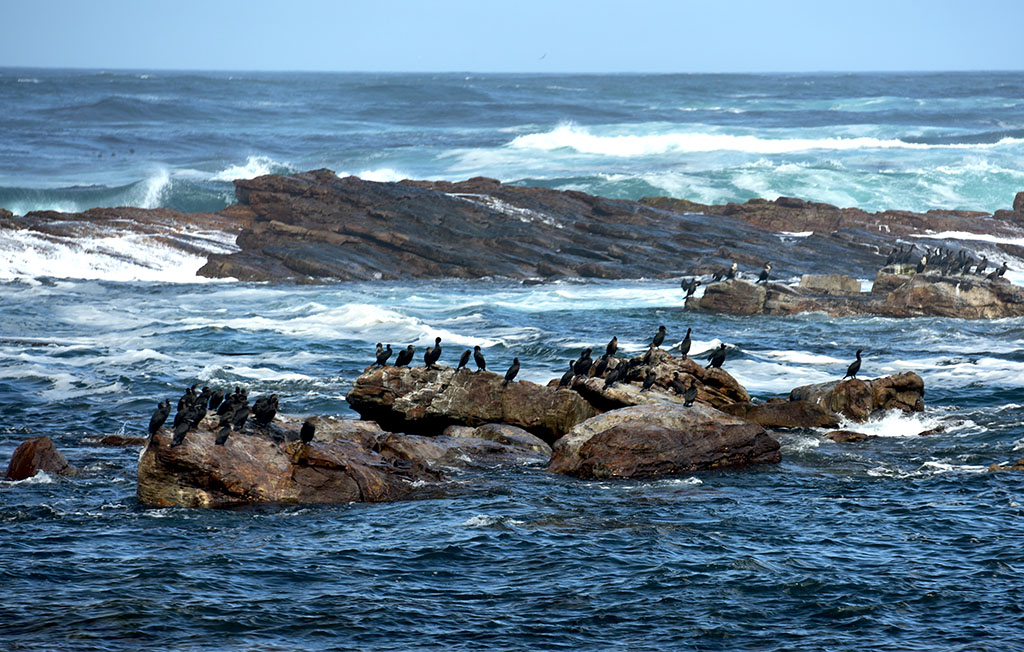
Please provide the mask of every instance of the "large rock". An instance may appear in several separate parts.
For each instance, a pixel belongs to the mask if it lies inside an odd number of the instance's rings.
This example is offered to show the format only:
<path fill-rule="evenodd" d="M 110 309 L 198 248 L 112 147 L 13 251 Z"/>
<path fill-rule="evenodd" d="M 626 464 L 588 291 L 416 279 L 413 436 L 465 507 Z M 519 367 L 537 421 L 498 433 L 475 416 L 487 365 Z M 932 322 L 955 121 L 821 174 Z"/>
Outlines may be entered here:
<path fill-rule="evenodd" d="M 748 402 L 725 405 L 719 409 L 729 414 L 750 420 L 768 428 L 834 428 L 840 424 L 837 416 L 820 405 L 804 400 L 790 401 L 774 400 L 754 405 Z"/>
<path fill-rule="evenodd" d="M 700 404 L 687 407 L 665 403 L 627 407 L 607 412 L 577 425 L 564 437 L 555 443 L 549 471 L 585 478 L 646 478 L 720 468 L 739 467 L 780 461 L 779 444 L 759 425 Z"/>
<path fill-rule="evenodd" d="M 49 437 L 43 436 L 26 440 L 14 451 L 5 475 L 6 479 L 15 481 L 32 477 L 41 471 L 63 475 L 74 475 L 77 471 L 56 448 L 52 441 Z"/>
<path fill-rule="evenodd" d="M 490 422 L 517 426 L 532 433 L 549 443 L 555 441 L 576 424 L 595 415 L 597 411 L 575 391 L 540 386 L 527 381 L 519 381 L 504 385 L 504 377 L 488 372 L 456 371 L 451 368 L 399 367 L 372 367 L 358 377 L 346 398 L 352 408 L 364 418 L 378 422 L 387 430 L 429 435 L 439 434 L 449 425 L 479 426 Z"/>
<path fill-rule="evenodd" d="M 1004 279 L 990 281 L 979 276 L 954 276 L 946 277 L 926 273 L 913 275 L 908 280 L 892 289 L 886 296 L 883 303 L 875 310 L 875 314 L 893 317 L 935 316 L 974 319 L 986 319 L 1024 316 L 1024 288 L 1013 285 Z"/>
<path fill-rule="evenodd" d="M 862 421 L 876 411 L 894 409 L 909 412 L 923 411 L 924 407 L 924 383 L 920 376 L 912 372 L 898 374 L 866 381 L 854 378 L 798 387 L 790 392 L 790 401 L 805 401 L 819 406 L 830 412 L 842 415 L 854 421 Z"/>
<path fill-rule="evenodd" d="M 767 292 L 765 286 L 739 280 L 731 280 L 720 283 L 716 283 L 707 287 L 702 297 L 693 301 L 687 301 L 687 307 L 710 312 L 720 312 L 734 314 L 763 314 Z"/>
<path fill-rule="evenodd" d="M 573 380 L 572 388 L 598 409 L 602 411 L 635 405 L 664 402 L 683 403 L 683 398 L 671 389 L 671 384 L 677 372 L 681 381 L 691 378 L 698 386 L 697 401 L 718 407 L 738 402 L 749 402 L 750 398 L 745 388 L 726 371 L 720 368 L 706 369 L 694 359 L 678 357 L 663 349 L 656 349 L 651 352 L 647 364 L 640 364 L 647 354 L 636 356 L 632 359 L 616 358 L 609 368 L 622 364 L 631 369 L 626 376 L 611 386 L 605 387 L 604 378 L 595 376 L 578 377 Z M 648 369 L 653 370 L 656 375 L 654 386 L 647 392 L 640 391 Z M 549 382 L 549 387 L 556 386 L 557 380 Z"/>
<path fill-rule="evenodd" d="M 834 274 L 804 274 L 800 281 L 800 288 L 811 293 L 844 295 L 861 293 L 861 286 L 860 282 L 849 276 Z"/>

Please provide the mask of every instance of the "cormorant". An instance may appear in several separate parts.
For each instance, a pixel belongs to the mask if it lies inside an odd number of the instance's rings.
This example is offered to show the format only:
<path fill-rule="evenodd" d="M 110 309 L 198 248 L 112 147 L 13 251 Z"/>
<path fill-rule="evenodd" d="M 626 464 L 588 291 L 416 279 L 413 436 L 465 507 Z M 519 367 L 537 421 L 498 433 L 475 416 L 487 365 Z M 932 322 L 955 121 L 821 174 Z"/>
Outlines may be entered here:
<path fill-rule="evenodd" d="M 378 342 L 377 347 L 376 360 L 375 365 L 384 367 L 391 356 L 393 352 L 390 343 L 386 345 L 386 348 L 382 347 Z"/>
<path fill-rule="evenodd" d="M 685 360 L 692 344 L 691 336 L 692 328 L 688 328 L 686 335 L 680 344 L 679 349 L 680 353 Z"/>
<path fill-rule="evenodd" d="M 576 375 L 587 376 L 592 365 L 591 353 L 593 349 L 587 348 L 582 352 L 580 357 L 575 364 L 574 371 Z"/>
<path fill-rule="evenodd" d="M 609 342 L 606 347 L 606 356 L 611 357 L 615 355 L 617 351 L 618 347 L 617 340 L 617 336 L 613 336 L 613 337 Z"/>
<path fill-rule="evenodd" d="M 218 426 L 218 434 L 215 440 L 215 445 L 223 446 L 227 440 L 232 431 L 231 419 L 225 415 Z"/>
<path fill-rule="evenodd" d="M 210 387 L 204 386 L 202 390 L 197 399 L 199 405 L 203 408 L 204 412 L 208 409 L 209 404 L 212 394 Z"/>
<path fill-rule="evenodd" d="M 763 268 L 759 275 L 757 283 L 761 283 L 769 281 L 772 265 L 770 261 L 765 263 Z"/>
<path fill-rule="evenodd" d="M 607 368 L 609 361 L 609 357 L 606 353 L 606 355 L 602 356 L 593 367 L 593 376 L 598 377 L 603 376 Z"/>
<path fill-rule="evenodd" d="M 164 424 L 170 413 L 170 400 L 166 398 L 163 402 L 159 403 L 157 408 L 152 415 L 149 424 L 149 434 L 152 435 L 156 433 Z"/>
<path fill-rule="evenodd" d="M 211 410 L 216 410 L 220 406 L 223 401 L 226 393 L 222 390 L 216 390 L 210 397 L 208 409 Z"/>
<path fill-rule="evenodd" d="M 686 287 L 686 293 L 685 298 L 688 298 L 694 295 L 696 288 L 702 283 L 694 277 Z"/>
<path fill-rule="evenodd" d="M 1002 276 L 1007 271 L 1008 267 L 1007 263 L 1003 261 L 1002 265 L 986 276 L 987 280 L 994 280 Z"/>
<path fill-rule="evenodd" d="M 477 367 L 477 371 L 486 371 L 486 362 L 479 345 L 474 346 L 474 351 L 473 355 L 475 363 Z"/>
<path fill-rule="evenodd" d="M 300 431 L 300 439 L 303 444 L 308 444 L 313 440 L 315 433 L 315 426 L 311 420 L 306 420 L 303 424 Z"/>
<path fill-rule="evenodd" d="M 236 408 L 231 419 L 231 423 L 234 429 L 241 430 L 246 422 L 250 414 L 250 409 L 247 401 L 244 401 Z"/>
<path fill-rule="evenodd" d="M 613 386 L 621 376 L 624 364 L 618 364 L 614 369 L 609 370 L 605 378 L 604 387 L 607 388 Z"/>
<path fill-rule="evenodd" d="M 689 407 L 693 405 L 698 393 L 697 385 L 695 380 L 691 379 L 689 386 L 685 390 L 682 395 L 684 399 L 684 407 Z"/>
<path fill-rule="evenodd" d="M 720 347 L 709 356 L 709 364 L 704 368 L 721 368 L 726 358 L 726 343 L 721 343 Z"/>
<path fill-rule="evenodd" d="M 265 426 L 269 424 L 275 416 L 280 403 L 276 394 L 273 394 L 268 397 L 260 397 L 254 404 L 252 410 L 254 416 L 258 424 Z"/>
<path fill-rule="evenodd" d="M 642 392 L 649 391 L 654 384 L 657 378 L 657 374 L 653 369 L 649 369 L 644 379 L 642 387 L 640 391 Z"/>
<path fill-rule="evenodd" d="M 470 359 L 472 352 L 468 349 L 461 355 L 456 371 L 457 371 L 465 367 L 468 363 Z"/>
<path fill-rule="evenodd" d="M 863 350 L 857 350 L 856 355 L 856 360 L 850 364 L 847 370 L 846 374 L 843 378 L 851 377 L 855 378 L 860 369 L 861 365 L 861 355 Z"/>
<path fill-rule="evenodd" d="M 981 261 L 978 264 L 975 270 L 975 274 L 982 275 L 987 268 L 988 265 L 987 256 L 983 256 Z"/>
<path fill-rule="evenodd" d="M 569 368 L 561 377 L 559 382 L 558 387 L 562 387 L 569 386 L 571 382 L 574 375 L 575 375 L 574 370 L 575 361 L 571 360 L 569 363 Z"/>
<path fill-rule="evenodd" d="M 730 267 L 729 271 L 726 274 L 724 279 L 729 280 L 735 279 L 738 271 L 738 263 L 733 262 Z"/>
<path fill-rule="evenodd" d="M 440 337 L 435 337 L 435 346 L 432 348 L 428 348 L 424 356 L 424 362 L 428 368 L 432 368 L 441 356 L 442 350 Z"/>
<path fill-rule="evenodd" d="M 927 257 L 923 255 L 916 267 L 916 271 L 919 275 L 925 271 L 927 264 Z"/>
<path fill-rule="evenodd" d="M 402 367 L 408 365 L 413 359 L 415 349 L 413 345 L 409 344 L 407 348 L 399 352 L 395 364 L 396 367 Z"/>
<path fill-rule="evenodd" d="M 666 327 L 662 324 L 659 328 L 652 341 L 652 345 L 655 347 L 660 347 L 665 338 L 666 334 Z"/>
<path fill-rule="evenodd" d="M 503 385 L 507 386 L 511 382 L 512 382 L 518 373 L 520 369 L 520 365 L 519 361 L 517 357 L 515 357 L 512 364 L 506 372 L 505 375 L 505 379 Z"/>

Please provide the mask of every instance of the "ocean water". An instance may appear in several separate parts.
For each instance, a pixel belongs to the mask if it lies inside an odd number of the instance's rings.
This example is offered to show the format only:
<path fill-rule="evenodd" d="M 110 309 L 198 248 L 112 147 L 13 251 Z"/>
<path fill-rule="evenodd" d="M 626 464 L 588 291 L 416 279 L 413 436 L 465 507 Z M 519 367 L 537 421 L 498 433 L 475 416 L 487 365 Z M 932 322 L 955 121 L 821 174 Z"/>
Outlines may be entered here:
<path fill-rule="evenodd" d="M 0 465 L 25 438 L 48 434 L 82 474 L 0 483 L 0 650 L 495 650 L 566 649 L 1021 650 L 1024 474 L 987 472 L 989 465 L 1024 458 L 1024 320 L 734 317 L 686 313 L 677 280 L 565 281 L 526 285 L 504 280 L 356 283 L 298 286 L 197 279 L 204 255 L 168 250 L 151 238 L 43 242 L 3 229 L 0 239 Z M 124 204 L 210 210 L 230 202 L 231 178 L 325 166 L 374 178 L 461 178 L 474 175 L 622 196 L 669 194 L 710 202 L 779 193 L 875 208 L 1003 208 L 1021 185 L 1024 74 L 599 77 L 106 73 L 1 70 L 0 205 L 14 211 Z M 222 510 L 144 509 L 134 499 L 138 450 L 98 447 L 95 436 L 143 433 L 155 404 L 194 383 L 280 394 L 283 413 L 355 416 L 343 398 L 380 341 L 422 348 L 442 336 L 444 364 L 478 344 L 492 368 L 501 372 L 518 355 L 523 379 L 545 383 L 585 346 L 601 347 L 615 334 L 626 353 L 642 351 L 660 323 L 674 344 L 692 326 L 695 358 L 725 342 L 731 349 L 725 367 L 759 400 L 786 395 L 794 386 L 841 377 L 857 348 L 865 349 L 864 377 L 915 370 L 927 383 L 923 414 L 888 414 L 850 428 L 877 436 L 860 443 L 837 445 L 815 430 L 778 432 L 784 461 L 776 466 L 639 481 L 588 482 L 556 476 L 531 463 L 465 470 L 405 503 Z M 210 252 L 231 250 L 229 236 L 196 233 Z"/>
<path fill-rule="evenodd" d="M 507 182 L 578 190 L 622 199 L 665 194 L 711 204 L 785 195 L 871 210 L 953 208 L 991 211 L 1010 207 L 1014 194 L 1024 188 L 1024 72 L 836 75 L 574 75 L 198 73 L 0 69 L 0 206 L 18 214 L 37 209 L 79 210 L 96 206 L 166 206 L 190 211 L 217 209 L 233 200 L 232 179 L 326 167 L 372 180 L 427 179 L 459 180 L 482 174 Z"/>

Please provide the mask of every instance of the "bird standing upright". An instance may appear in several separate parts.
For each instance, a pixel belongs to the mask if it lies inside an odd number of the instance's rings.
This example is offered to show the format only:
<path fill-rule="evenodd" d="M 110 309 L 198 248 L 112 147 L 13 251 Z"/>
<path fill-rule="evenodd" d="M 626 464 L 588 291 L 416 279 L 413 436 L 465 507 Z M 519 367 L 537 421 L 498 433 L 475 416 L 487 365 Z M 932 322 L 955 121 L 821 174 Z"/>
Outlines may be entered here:
<path fill-rule="evenodd" d="M 166 398 L 163 402 L 159 403 L 157 408 L 152 415 L 149 424 L 149 434 L 152 435 L 156 433 L 164 424 L 170 413 L 170 400 Z"/>
<path fill-rule="evenodd" d="M 654 337 L 651 344 L 655 347 L 660 347 L 664 340 L 666 336 L 667 331 L 665 325 L 660 325 L 657 332 Z"/>
<path fill-rule="evenodd" d="M 679 351 L 684 360 L 686 358 L 692 344 L 691 336 L 692 328 L 688 328 L 686 335 L 679 345 Z"/>
<path fill-rule="evenodd" d="M 307 419 L 303 424 L 300 431 L 300 439 L 303 444 L 308 444 L 313 440 L 315 433 L 315 426 L 312 421 Z"/>
<path fill-rule="evenodd" d="M 506 372 L 504 381 L 503 385 L 506 386 L 514 380 L 520 369 L 520 365 L 519 361 L 517 357 L 515 357 L 512 364 Z"/>
<path fill-rule="evenodd" d="M 721 368 L 726 358 L 726 344 L 721 342 L 719 349 L 715 350 L 709 358 L 709 364 L 704 368 Z"/>
<path fill-rule="evenodd" d="M 861 359 L 862 350 L 858 349 L 856 353 L 856 360 L 850 364 L 844 377 L 844 379 L 848 377 L 856 378 L 856 376 L 860 369 L 862 360 Z"/>
<path fill-rule="evenodd" d="M 460 359 L 456 371 L 460 370 L 465 367 L 468 363 L 473 352 L 467 349 L 460 357 Z"/>
<path fill-rule="evenodd" d="M 757 283 L 764 283 L 768 281 L 770 277 L 770 273 L 772 269 L 772 263 L 769 261 L 765 263 L 763 268 L 759 275 Z"/>
<path fill-rule="evenodd" d="M 481 347 L 478 345 L 474 346 L 474 351 L 473 355 L 475 363 L 477 367 L 477 371 L 486 371 L 486 362 L 484 356 L 481 351 Z"/>

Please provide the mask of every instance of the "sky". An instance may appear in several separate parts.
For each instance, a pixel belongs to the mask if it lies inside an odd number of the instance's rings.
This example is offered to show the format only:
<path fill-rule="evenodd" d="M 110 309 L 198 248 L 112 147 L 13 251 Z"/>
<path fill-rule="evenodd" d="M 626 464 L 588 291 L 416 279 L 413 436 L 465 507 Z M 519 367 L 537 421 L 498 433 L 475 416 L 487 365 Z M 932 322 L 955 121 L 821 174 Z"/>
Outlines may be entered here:
<path fill-rule="evenodd" d="M 1024 70 L 1024 50 L 1018 29 L 1024 22 L 1024 0 L 588 0 L 516 0 L 508 2 L 456 0 L 334 0 L 0 0 L 0 67 L 60 67 L 113 69 L 470 72 L 670 73 L 737 72 Z"/>

